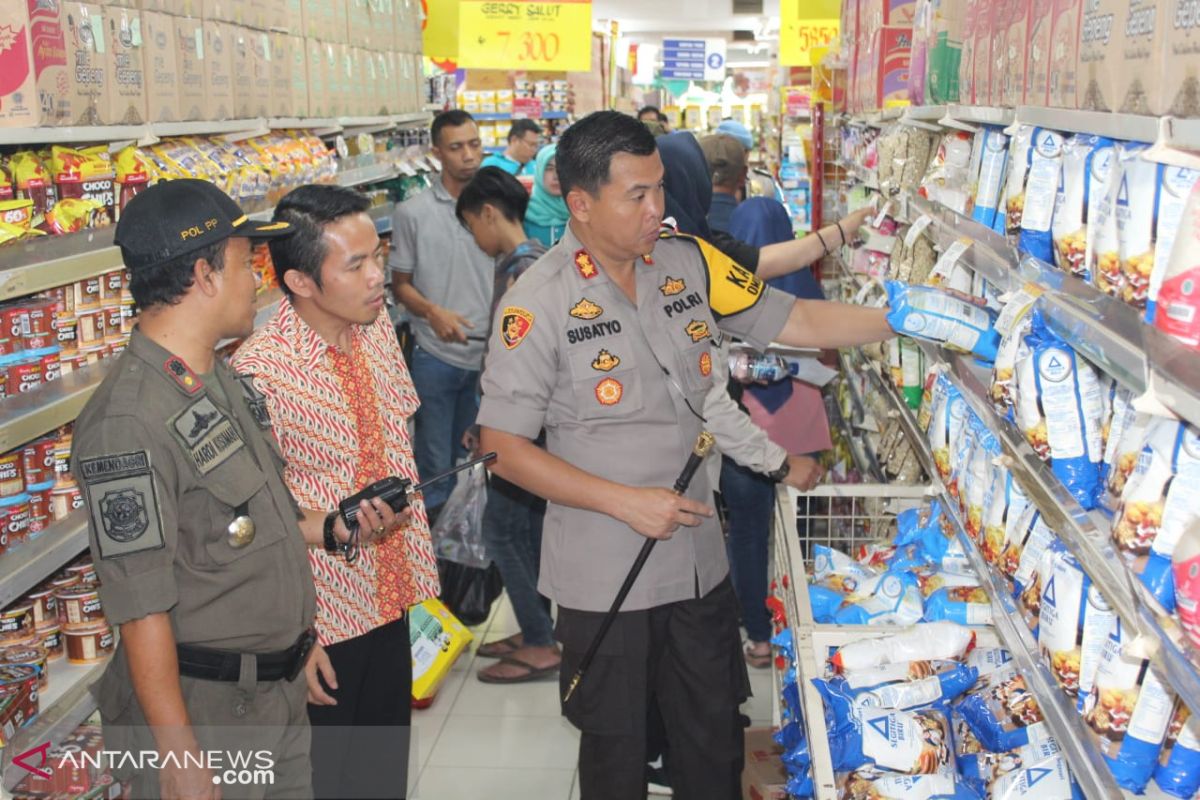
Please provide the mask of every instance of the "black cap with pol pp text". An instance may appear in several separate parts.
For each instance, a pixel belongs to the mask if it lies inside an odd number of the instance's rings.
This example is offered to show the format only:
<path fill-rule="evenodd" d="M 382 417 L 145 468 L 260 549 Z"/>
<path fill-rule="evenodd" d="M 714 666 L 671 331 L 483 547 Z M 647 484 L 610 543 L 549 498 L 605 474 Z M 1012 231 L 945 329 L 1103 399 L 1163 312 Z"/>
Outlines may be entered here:
<path fill-rule="evenodd" d="M 211 182 L 195 179 L 178 179 L 158 183 L 139 193 L 126 206 L 116 227 L 114 240 L 121 250 L 125 266 L 132 271 L 166 262 L 191 252 L 223 241 L 233 236 L 264 240 L 289 235 L 294 231 L 287 222 L 258 222 L 250 220 L 233 199 Z"/>

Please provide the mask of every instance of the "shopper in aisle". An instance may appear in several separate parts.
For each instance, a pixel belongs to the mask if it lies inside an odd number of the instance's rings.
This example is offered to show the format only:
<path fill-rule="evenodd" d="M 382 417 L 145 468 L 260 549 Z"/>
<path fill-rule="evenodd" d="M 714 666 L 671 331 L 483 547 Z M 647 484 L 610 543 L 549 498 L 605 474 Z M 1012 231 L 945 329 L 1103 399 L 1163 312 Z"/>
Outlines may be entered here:
<path fill-rule="evenodd" d="M 720 490 L 727 508 L 729 531 L 727 546 L 731 577 L 739 603 L 748 640 L 744 648 L 747 663 L 758 668 L 768 668 L 771 658 L 771 624 L 767 609 L 769 542 L 775 483 L 759 471 L 752 471 L 725 454 L 721 460 Z M 788 377 L 772 385 L 748 385 L 740 399 L 756 427 L 764 431 L 793 458 L 816 467 L 815 455 L 833 446 L 820 389 Z M 784 206 L 772 198 L 755 198 L 742 202 L 732 214 L 730 233 L 740 240 L 761 247 L 794 239 L 791 220 Z M 823 300 L 825 296 L 811 270 L 803 269 L 770 280 L 767 284 L 801 299 Z"/>
<path fill-rule="evenodd" d="M 804 238 L 760 248 L 752 247 L 722 232 L 712 230 L 706 221 L 712 202 L 712 183 L 703 152 L 694 136 L 690 132 L 682 131 L 658 138 L 658 145 L 665 172 L 666 205 L 665 216 L 674 219 L 677 227 L 712 243 L 732 259 L 764 280 L 783 275 L 812 264 L 837 247 L 852 240 L 858 228 L 871 213 L 870 207 L 864 207 Z"/>
<path fill-rule="evenodd" d="M 664 133 L 670 133 L 669 118 L 656 106 L 648 105 L 641 108 L 637 114 L 637 118 L 644 123 L 655 123 L 662 126 Z"/>
<path fill-rule="evenodd" d="M 699 142 L 711 175 L 712 199 L 707 219 L 711 230 L 726 233 L 730 232 L 730 220 L 742 197 L 746 182 L 747 173 L 746 150 L 731 136 L 723 134 L 702 137 Z"/>
<path fill-rule="evenodd" d="M 107 620 L 120 629 L 119 646 L 96 689 L 107 749 L 122 752 L 154 751 L 175 756 L 159 772 L 114 770 L 136 797 L 230 797 L 234 789 L 215 787 L 203 751 L 267 751 L 274 762 L 274 782 L 266 796 L 311 796 L 310 733 L 304 702 L 308 686 L 300 679 L 313 643 L 314 589 L 295 504 L 280 474 L 270 424 L 249 381 L 234 375 L 213 352 L 219 342 L 252 332 L 257 281 L 251 262 L 251 242 L 290 235 L 287 223 L 251 223 L 231 198 L 204 180 L 179 179 L 149 187 L 126 205 L 115 232 L 140 317 L 128 348 L 85 407 L 76 422 L 72 472 L 80 478 L 90 515 L 89 538 Z M 372 526 L 393 524 L 394 514 L 364 510 Z M 334 533 L 343 542 L 350 534 L 339 522 Z"/>
<path fill-rule="evenodd" d="M 583 800 L 644 797 L 647 711 L 657 701 L 672 741 L 674 790 L 684 798 L 737 798 L 743 746 L 738 706 L 746 696 L 747 680 L 720 530 L 708 504 L 712 486 L 702 470 L 682 498 L 665 487 L 672 485 L 704 423 L 697 411 L 711 387 L 712 342 L 718 328 L 761 345 L 774 339 L 796 345 L 827 347 L 879 340 L 892 335 L 883 310 L 798 301 L 772 290 L 703 242 L 672 236 L 660 240 L 664 170 L 652 135 L 631 116 L 601 111 L 579 121 L 564 134 L 558 148 L 559 175 L 572 217 L 565 237 L 506 294 L 483 380 L 482 446 L 499 452 L 493 471 L 550 501 L 544 538 L 540 588 L 560 605 L 557 634 L 564 647 L 564 683 L 574 671 L 646 536 L 661 540 L 564 714 L 581 730 L 580 779 Z M 548 433 L 545 452 L 532 443 L 544 425 Z M 680 524 L 694 529 L 673 538 Z"/>
<path fill-rule="evenodd" d="M 569 215 L 565 201 L 562 197 L 555 159 L 557 148 L 553 143 L 542 148 L 536 159 L 535 178 L 534 185 L 525 217 L 524 228 L 529 238 L 538 240 L 547 248 L 553 246 L 563 234 Z"/>
<path fill-rule="evenodd" d="M 553 636 L 553 619 L 537 588 L 545 501 L 494 474 L 489 484 L 483 522 L 483 535 L 487 551 L 498 568 L 521 632 L 480 646 L 477 654 L 499 661 L 477 672 L 478 679 L 486 683 L 519 683 L 556 675 L 562 658 Z M 506 290 L 547 251 L 539 240 L 527 238 L 521 224 L 531 197 L 514 177 L 496 169 L 484 167 L 461 192 L 456 208 L 459 219 L 471 231 L 481 249 L 495 259 L 495 304 L 499 303 Z M 473 427 L 470 443 L 477 449 L 478 429 Z"/>
<path fill-rule="evenodd" d="M 541 142 L 542 130 L 536 121 L 525 119 L 515 120 L 508 133 L 506 149 L 502 152 L 493 154 L 484 159 L 482 166 L 492 166 L 497 167 L 513 175 L 533 175 L 533 162 Z"/>
<path fill-rule="evenodd" d="M 752 150 L 754 145 L 753 136 L 748 128 L 743 124 L 732 119 L 725 119 L 718 126 L 715 133 L 718 135 L 723 135 L 731 137 L 737 141 L 743 148 L 747 154 Z"/>
<path fill-rule="evenodd" d="M 461 444 L 464 432 L 474 421 L 478 406 L 478 383 L 493 298 L 494 261 L 485 254 L 455 216 L 455 203 L 462 188 L 478 172 L 482 148 L 476 123 L 468 113 L 456 109 L 438 114 L 430 128 L 434 154 L 442 161 L 442 174 L 428 190 L 398 206 L 393 217 L 392 248 L 387 266 L 395 273 L 393 287 L 396 299 L 410 311 L 416 346 L 409 368 L 421 405 L 415 416 L 415 456 L 419 474 L 426 478 L 451 468 L 466 453 Z M 455 483 L 448 479 L 425 491 L 425 506 L 432 526 Z"/>
<path fill-rule="evenodd" d="M 384 270 L 380 242 L 364 196 L 355 190 L 311 184 L 294 190 L 280 201 L 273 218 L 290 226 L 296 233 L 271 245 L 272 263 L 285 294 L 276 313 L 241 345 L 231 364 L 240 373 L 251 375 L 276 431 L 285 462 L 284 478 L 315 534 L 337 518 L 338 502 L 383 478 L 393 475 L 419 482 L 406 423 L 418 408 L 418 399 L 384 306 Z M 313 788 L 317 798 L 401 797 L 405 796 L 412 675 L 407 609 L 439 593 L 437 568 L 422 500 L 418 496 L 394 525 L 372 530 L 353 561 L 312 535 L 308 554 L 317 586 L 317 629 L 320 647 L 313 660 L 314 679 L 320 682 L 307 710 L 313 727 Z"/>

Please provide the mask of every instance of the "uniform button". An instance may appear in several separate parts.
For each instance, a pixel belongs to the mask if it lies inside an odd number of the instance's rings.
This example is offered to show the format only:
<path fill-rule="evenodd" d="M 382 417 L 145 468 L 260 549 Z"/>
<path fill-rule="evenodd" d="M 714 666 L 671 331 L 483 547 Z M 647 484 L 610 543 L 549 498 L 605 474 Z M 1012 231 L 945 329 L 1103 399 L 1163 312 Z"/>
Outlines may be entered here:
<path fill-rule="evenodd" d="M 247 712 L 247 706 L 245 702 L 239 702 L 234 706 L 233 712 L 234 711 L 235 716 L 240 718 L 245 716 Z"/>

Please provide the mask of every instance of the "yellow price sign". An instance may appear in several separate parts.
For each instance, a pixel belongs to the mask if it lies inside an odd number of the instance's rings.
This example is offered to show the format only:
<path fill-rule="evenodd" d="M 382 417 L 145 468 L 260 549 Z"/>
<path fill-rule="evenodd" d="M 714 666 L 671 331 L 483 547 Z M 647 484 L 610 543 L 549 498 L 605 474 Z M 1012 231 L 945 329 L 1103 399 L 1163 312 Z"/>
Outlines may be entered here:
<path fill-rule="evenodd" d="M 824 47 L 837 40 L 840 34 L 840 21 L 836 19 L 801 19 L 781 22 L 780 43 L 780 63 L 785 66 L 811 66 L 811 49 Z"/>
<path fill-rule="evenodd" d="M 458 65 L 467 68 L 536 70 L 543 71 L 589 71 L 591 67 L 591 48 L 592 6 L 590 0 L 564 0 L 560 2 L 536 2 L 521 0 L 506 2 L 463 0 L 459 8 Z"/>

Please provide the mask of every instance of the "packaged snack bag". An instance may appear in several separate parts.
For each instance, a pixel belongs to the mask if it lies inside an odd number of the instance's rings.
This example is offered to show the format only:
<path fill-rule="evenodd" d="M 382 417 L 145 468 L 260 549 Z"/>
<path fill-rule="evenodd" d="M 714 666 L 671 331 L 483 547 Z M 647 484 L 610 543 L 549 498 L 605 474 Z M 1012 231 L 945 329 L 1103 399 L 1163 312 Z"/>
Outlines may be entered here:
<path fill-rule="evenodd" d="M 1200 171 L 1165 164 L 1160 171 L 1160 182 L 1157 198 L 1158 202 L 1153 263 L 1146 303 L 1146 321 L 1152 324 L 1156 313 L 1158 295 L 1169 263 L 1170 254 L 1177 236 L 1188 196 L 1200 180 Z"/>
<path fill-rule="evenodd" d="M 998 566 L 1003 562 L 1008 542 L 1018 536 L 1017 532 L 1029 503 L 1027 497 L 1019 483 L 1013 479 L 1011 472 L 997 460 L 992 461 L 990 473 L 990 482 L 984 510 L 982 554 L 989 563 Z"/>
<path fill-rule="evenodd" d="M 136 147 L 131 145 L 122 149 L 118 154 L 115 160 L 117 193 L 118 193 L 114 216 L 117 221 L 129 201 L 141 191 L 150 185 L 150 170 L 146 161 Z"/>
<path fill-rule="evenodd" d="M 88 222 L 88 227 L 99 227 L 112 223 L 115 203 L 114 180 L 114 170 L 106 148 L 90 148 L 82 151 L 56 145 L 51 148 L 50 170 L 56 187 L 59 202 L 69 199 L 89 200 L 95 204 L 96 212 Z"/>
<path fill-rule="evenodd" d="M 987 309 L 930 287 L 908 286 L 892 280 L 886 284 L 890 309 L 888 316 L 889 323 L 897 333 L 932 342 L 963 352 L 972 353 L 989 362 L 994 359 L 1000 336 L 994 331 L 995 314 Z"/>
<path fill-rule="evenodd" d="M 1114 419 L 1113 429 L 1110 433 L 1104 461 L 1108 466 L 1101 505 L 1107 510 L 1114 513 L 1118 510 L 1126 486 L 1138 463 L 1145 445 L 1147 432 L 1154 418 L 1150 415 L 1137 412 L 1130 402 L 1120 420 Z"/>
<path fill-rule="evenodd" d="M 1003 232 L 1004 214 L 1000 211 L 1004 197 L 1005 181 L 1007 170 L 1009 137 L 999 127 L 985 126 L 976 134 L 979 153 L 977 172 L 973 171 L 974 184 L 972 218 L 989 228 Z"/>
<path fill-rule="evenodd" d="M 1051 738 L 1038 703 L 1026 686 L 1023 676 L 1013 667 L 995 671 L 988 677 L 985 688 L 966 696 L 955 708 L 984 747 L 993 752 L 1005 752 L 1029 745 L 1038 746 Z"/>
<path fill-rule="evenodd" d="M 965 625 L 992 625 L 992 604 L 987 594 L 980 586 L 962 586 L 938 589 L 925 600 L 924 619 L 929 622 L 946 620 Z"/>
<path fill-rule="evenodd" d="M 932 709 L 913 711 L 865 710 L 859 715 L 835 696 L 825 695 L 825 712 L 829 730 L 832 764 L 835 771 L 842 772 L 870 766 L 910 775 L 922 774 L 927 775 L 937 774 L 948 768 L 953 769 L 954 757 L 948 719 L 942 712 Z"/>
<path fill-rule="evenodd" d="M 962 659 L 974 645 L 975 634 L 968 628 L 948 622 L 917 625 L 893 635 L 851 643 L 839 648 L 831 659 L 831 664 L 840 672 L 866 669 L 891 664 L 923 660 L 947 660 Z"/>
<path fill-rule="evenodd" d="M 1175 587 L 1171 564 L 1176 545 L 1188 526 L 1200 519 L 1200 494 L 1196 490 L 1200 483 L 1200 438 L 1194 428 L 1175 420 L 1155 419 L 1148 429 L 1146 445 L 1122 496 L 1122 503 L 1113 522 L 1112 535 L 1115 544 L 1131 563 L 1134 572 L 1164 608 L 1171 612 L 1175 606 Z"/>
<path fill-rule="evenodd" d="M 1059 133 L 1041 128 L 1035 128 L 1031 137 L 1031 144 L 1028 153 L 1029 163 L 1025 181 L 1024 199 L 1019 238 L 1019 250 L 1047 263 L 1053 262 L 1053 247 L 1051 229 L 1056 194 L 1060 181 L 1063 157 L 1063 137 Z"/>
<path fill-rule="evenodd" d="M 1096 745 L 1103 755 L 1118 785 L 1137 793 L 1143 792 L 1154 770 L 1171 719 L 1175 699 L 1150 667 L 1148 661 L 1125 654 L 1124 647 L 1127 641 L 1122 622 L 1118 616 L 1105 643 L 1094 686 L 1084 705 L 1084 719 Z"/>
<path fill-rule="evenodd" d="M 824 698 L 836 698 L 837 703 L 858 713 L 869 712 L 876 709 L 899 710 L 914 710 L 935 704 L 953 701 L 973 686 L 978 678 L 977 670 L 955 662 L 946 669 L 928 677 L 912 680 L 888 681 L 878 684 L 866 685 L 852 678 L 836 677 L 828 680 L 814 679 Z"/>
<path fill-rule="evenodd" d="M 914 577 L 906 573 L 888 572 L 874 586 L 870 596 L 848 603 L 834 614 L 834 623 L 841 625 L 912 625 L 923 618 L 923 606 L 920 590 Z"/>
<path fill-rule="evenodd" d="M 1093 149 L 1088 176 L 1088 233 L 1085 259 L 1087 275 L 1092 283 L 1107 294 L 1116 295 L 1121 291 L 1122 281 L 1117 215 L 1117 197 L 1120 184 L 1121 173 L 1118 143 L 1104 140 Z"/>
<path fill-rule="evenodd" d="M 928 435 L 935 466 L 942 480 L 948 480 L 951 468 L 951 446 L 965 422 L 966 410 L 966 402 L 957 388 L 946 379 L 943 390 L 935 394 Z"/>
<path fill-rule="evenodd" d="M 1048 552 L 1050 562 L 1042 590 L 1040 621 L 1038 635 L 1039 648 L 1057 684 L 1068 697 L 1076 698 L 1090 692 L 1099 663 L 1099 656 L 1112 624 L 1114 613 L 1072 556 L 1061 543 L 1055 541 Z"/>
<path fill-rule="evenodd" d="M 1026 337 L 1029 354 L 1017 363 L 1017 395 L 1015 409 L 1016 422 L 1030 444 L 1044 460 L 1049 461 L 1054 472 L 1084 509 L 1095 508 L 1097 501 L 1101 442 L 1102 400 L 1099 380 L 1094 369 L 1077 356 L 1067 343 L 1050 331 L 1040 313 L 1034 311 L 1030 332 Z"/>
<path fill-rule="evenodd" d="M 839 778 L 839 800 L 978 800 L 977 795 L 965 786 L 958 784 L 951 770 L 931 775 L 900 775 L 885 773 L 873 769 L 855 771 Z"/>
<path fill-rule="evenodd" d="M 1154 326 L 1191 348 L 1200 348 L 1200 266 L 1200 184 L 1194 186 L 1188 198 L 1166 269 L 1163 273 L 1154 314 Z"/>
<path fill-rule="evenodd" d="M 100 227 L 104 218 L 104 209 L 97 202 L 85 199 L 66 198 L 58 201 L 52 209 L 47 213 L 46 217 L 50 233 L 60 235 L 76 232 L 88 228 Z"/>
<path fill-rule="evenodd" d="M 1121 270 L 1121 296 L 1128 303 L 1140 309 L 1145 307 L 1154 261 L 1156 224 L 1158 209 L 1158 191 L 1164 167 L 1142 157 L 1149 145 L 1133 143 L 1120 145 L 1121 175 L 1116 201 L 1116 211 Z"/>
<path fill-rule="evenodd" d="M 1089 278 L 1086 259 L 1087 249 L 1090 175 L 1092 171 L 1092 159 L 1098 149 L 1112 146 L 1111 140 L 1088 134 L 1077 134 L 1067 139 L 1064 148 L 1062 174 L 1055 202 L 1053 230 L 1055 265 L 1063 271 L 1085 280 Z"/>
<path fill-rule="evenodd" d="M 54 204 L 56 197 L 52 183 L 43 163 L 37 154 L 31 151 L 18 151 L 9 158 L 9 167 L 15 187 L 15 196 L 19 199 L 27 199 L 33 202 L 32 224 L 34 228 L 46 231 L 48 227 L 45 221 L 45 214 Z"/>
<path fill-rule="evenodd" d="M 1191 714 L 1186 705 L 1178 703 L 1175 718 L 1172 722 L 1172 728 L 1178 725 L 1179 729 L 1170 748 L 1164 750 L 1163 757 L 1154 772 L 1154 781 L 1166 794 L 1186 800 L 1191 800 L 1200 789 L 1200 719 Z"/>

